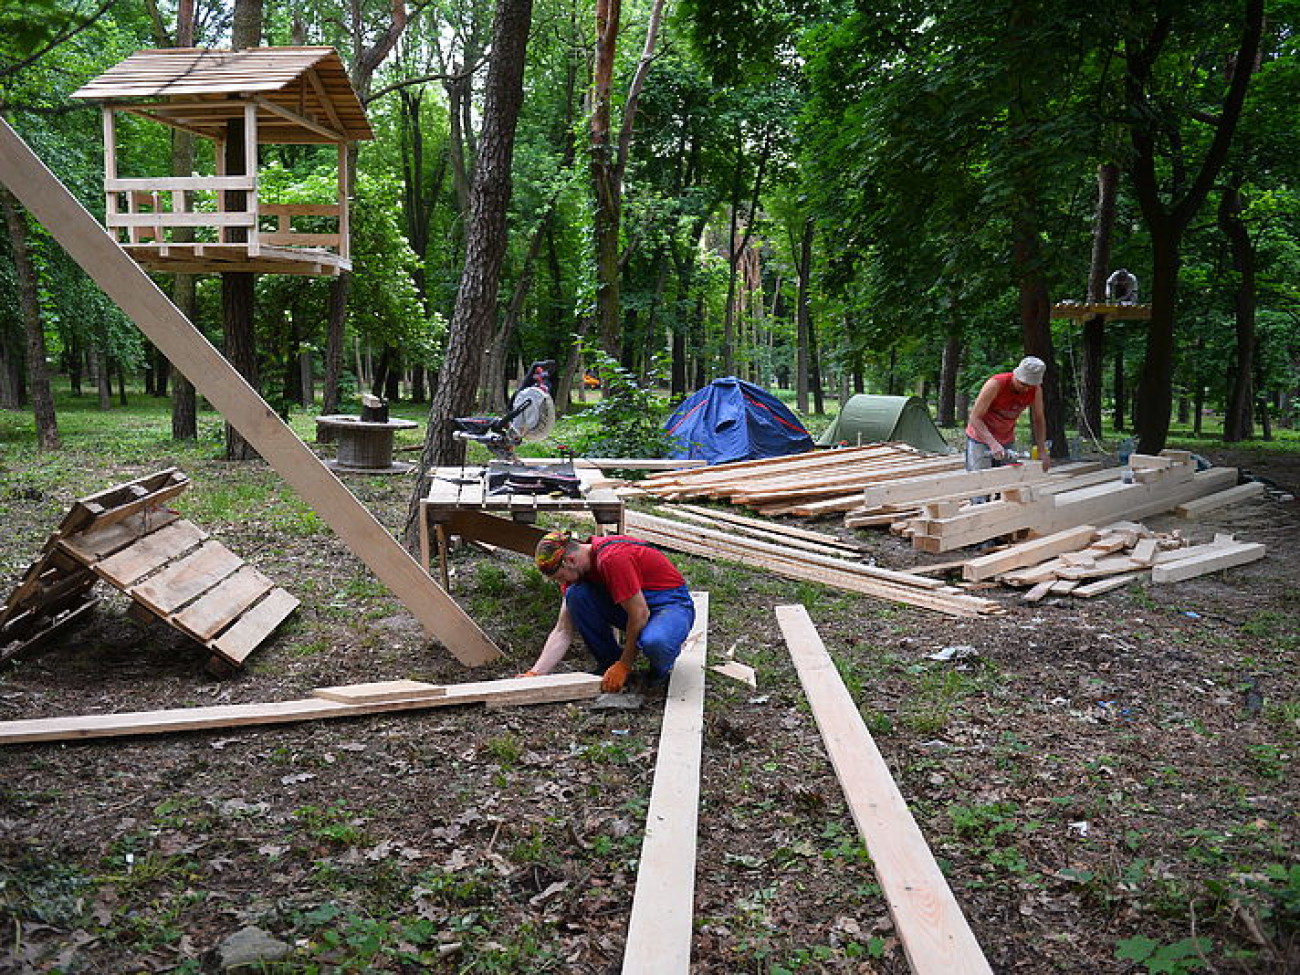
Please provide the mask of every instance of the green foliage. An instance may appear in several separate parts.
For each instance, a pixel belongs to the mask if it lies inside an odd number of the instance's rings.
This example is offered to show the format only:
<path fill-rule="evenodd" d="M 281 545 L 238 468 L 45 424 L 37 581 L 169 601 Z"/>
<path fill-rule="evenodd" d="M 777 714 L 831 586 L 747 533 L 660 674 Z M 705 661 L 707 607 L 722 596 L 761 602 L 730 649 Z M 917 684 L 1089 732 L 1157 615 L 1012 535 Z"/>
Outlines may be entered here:
<path fill-rule="evenodd" d="M 674 443 L 663 428 L 663 423 L 670 411 L 649 386 L 643 384 L 631 373 L 607 357 L 598 357 L 598 364 L 605 387 L 605 393 L 599 402 L 585 410 L 582 418 L 585 431 L 572 447 L 576 455 L 598 457 L 654 458 L 666 456 Z"/>
<path fill-rule="evenodd" d="M 1117 942 L 1116 958 L 1140 964 L 1149 975 L 1181 975 L 1202 969 L 1206 965 L 1204 953 L 1212 947 L 1209 938 L 1187 938 L 1171 944 L 1162 944 L 1143 935 Z"/>

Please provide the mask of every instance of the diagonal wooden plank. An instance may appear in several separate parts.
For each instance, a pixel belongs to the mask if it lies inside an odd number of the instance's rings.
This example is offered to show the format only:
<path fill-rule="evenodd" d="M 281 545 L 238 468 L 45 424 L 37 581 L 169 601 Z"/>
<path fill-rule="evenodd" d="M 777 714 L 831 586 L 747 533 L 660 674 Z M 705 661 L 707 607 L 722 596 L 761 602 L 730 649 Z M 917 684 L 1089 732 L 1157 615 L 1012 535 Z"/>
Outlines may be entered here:
<path fill-rule="evenodd" d="M 462 663 L 472 666 L 489 662 L 501 655 L 491 640 L 283 421 L 238 371 L 222 356 L 59 181 L 5 121 L 0 118 L 0 179 L 57 241 L 211 403 L 229 421 L 415 615 L 428 634 L 439 639 Z"/>
<path fill-rule="evenodd" d="M 668 690 L 625 950 L 622 971 L 628 975 L 688 973 L 690 969 L 705 680 L 704 676 L 708 623 L 708 592 L 693 593 L 697 619 L 673 671 Z"/>
<path fill-rule="evenodd" d="M 778 621 L 857 828 L 862 835 L 912 971 L 920 975 L 992 975 L 990 967 L 866 725 L 803 605 L 777 606 Z"/>

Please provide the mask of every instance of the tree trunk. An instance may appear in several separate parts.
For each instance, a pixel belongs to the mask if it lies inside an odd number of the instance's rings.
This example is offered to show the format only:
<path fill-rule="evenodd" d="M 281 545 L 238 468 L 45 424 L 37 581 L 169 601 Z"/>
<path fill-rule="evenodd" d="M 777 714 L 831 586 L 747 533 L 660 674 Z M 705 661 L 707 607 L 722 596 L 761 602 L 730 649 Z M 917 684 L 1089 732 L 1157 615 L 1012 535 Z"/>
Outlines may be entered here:
<path fill-rule="evenodd" d="M 415 542 L 421 500 L 427 488 L 427 473 L 431 468 L 464 462 L 464 443 L 453 438 L 453 419 L 471 410 L 480 374 L 482 355 L 496 318 L 501 267 L 507 244 L 507 212 L 512 189 L 511 168 L 516 127 L 523 96 L 523 76 L 533 0 L 497 0 L 493 23 L 492 58 L 486 82 L 482 132 L 471 194 L 470 222 L 467 227 L 466 254 L 440 379 L 432 400 L 418 477 L 409 503 L 405 534 L 408 544 Z"/>
<path fill-rule="evenodd" d="M 950 428 L 956 426 L 956 409 L 957 385 L 962 349 L 961 339 L 958 335 L 951 333 L 945 337 L 941 363 L 938 419 L 940 427 Z"/>
<path fill-rule="evenodd" d="M 1105 316 L 1093 316 L 1082 322 L 1080 391 L 1081 411 L 1078 430 L 1082 436 L 1098 441 L 1102 435 L 1102 382 L 1105 328 Z M 1098 197 L 1094 221 L 1092 255 L 1086 300 L 1092 304 L 1105 299 L 1105 281 L 1109 274 L 1115 217 L 1119 170 L 1114 163 L 1104 163 L 1098 167 L 1097 178 Z"/>
<path fill-rule="evenodd" d="M 0 207 L 8 227 L 21 313 L 26 340 L 27 378 L 31 399 L 39 450 L 56 451 L 61 445 L 47 359 L 47 353 L 39 304 L 37 274 L 29 251 L 29 230 L 26 213 L 7 187 L 0 187 Z"/>
<path fill-rule="evenodd" d="M 812 218 L 805 218 L 799 243 L 799 255 L 797 269 L 798 279 L 796 305 L 796 406 L 800 412 L 806 414 L 809 407 L 810 365 L 811 355 L 811 324 L 809 301 L 814 224 Z"/>
<path fill-rule="evenodd" d="M 622 0 L 596 0 L 595 9 L 597 31 L 593 77 L 590 147 L 590 167 L 595 201 L 594 224 L 596 271 L 596 331 L 602 350 L 616 359 L 619 355 L 620 295 L 619 239 L 621 219 L 621 181 L 612 130 L 612 85 Z"/>
<path fill-rule="evenodd" d="M 1264 25 L 1264 0 L 1245 0 L 1242 30 L 1238 48 L 1229 61 L 1233 65 L 1223 103 L 1216 114 L 1215 132 L 1197 167 L 1184 158 L 1169 159 L 1160 155 L 1160 148 L 1170 142 L 1170 127 L 1177 145 L 1176 119 L 1169 119 L 1156 104 L 1154 65 L 1171 33 L 1172 12 L 1158 14 L 1147 37 L 1130 37 L 1125 46 L 1127 115 L 1135 121 L 1129 133 L 1132 145 L 1131 184 L 1150 232 L 1152 256 L 1151 313 L 1146 354 L 1137 388 L 1135 422 L 1140 452 L 1158 454 L 1167 442 L 1171 412 L 1175 316 L 1182 236 L 1199 211 L 1227 159 L 1245 101 L 1251 71 L 1256 62 Z M 1171 166 L 1184 175 L 1182 196 L 1167 201 L 1162 197 L 1161 173 Z"/>
<path fill-rule="evenodd" d="M 1218 224 L 1229 243 L 1233 268 L 1237 276 L 1234 292 L 1234 310 L 1236 341 L 1235 369 L 1230 373 L 1230 390 L 1224 418 L 1223 440 L 1236 443 L 1253 435 L 1254 367 L 1256 340 L 1256 255 L 1254 243 L 1242 219 L 1244 207 L 1239 181 L 1235 180 L 1223 189 L 1218 211 Z"/>

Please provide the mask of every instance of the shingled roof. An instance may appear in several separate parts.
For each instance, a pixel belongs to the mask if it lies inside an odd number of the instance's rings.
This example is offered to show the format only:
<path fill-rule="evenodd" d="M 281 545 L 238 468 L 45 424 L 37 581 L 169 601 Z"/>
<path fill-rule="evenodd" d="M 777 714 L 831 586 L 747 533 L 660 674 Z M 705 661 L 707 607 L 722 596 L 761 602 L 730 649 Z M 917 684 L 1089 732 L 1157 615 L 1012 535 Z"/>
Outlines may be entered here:
<path fill-rule="evenodd" d="M 243 115 L 242 104 L 252 99 L 258 106 L 258 141 L 264 143 L 325 143 L 371 139 L 374 135 L 339 54 L 331 47 L 288 47 L 238 50 L 164 49 L 138 51 L 77 90 L 73 97 L 109 103 L 209 138 L 224 139 L 227 121 Z"/>

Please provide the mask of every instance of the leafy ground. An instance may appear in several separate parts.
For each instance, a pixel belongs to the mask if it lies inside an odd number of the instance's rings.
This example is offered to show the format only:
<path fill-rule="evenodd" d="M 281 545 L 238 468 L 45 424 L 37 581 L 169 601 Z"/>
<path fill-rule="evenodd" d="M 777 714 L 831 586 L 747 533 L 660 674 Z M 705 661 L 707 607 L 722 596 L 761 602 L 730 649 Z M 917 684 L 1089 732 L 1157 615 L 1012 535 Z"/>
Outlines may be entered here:
<path fill-rule="evenodd" d="M 970 622 L 764 576 L 746 568 L 679 557 L 691 585 L 711 592 L 709 647 L 757 667 L 759 692 L 711 673 L 706 708 L 694 961 L 696 972 L 907 972 L 907 964 L 777 629 L 772 607 L 803 602 L 819 628 L 996 972 L 1300 972 L 1296 748 L 1300 734 L 1298 504 L 1266 501 L 1196 525 L 1147 521 L 1201 539 L 1223 529 L 1270 546 L 1264 562 L 1178 585 L 1137 587 L 1091 601 L 1062 598 L 1027 607 L 1006 589 L 985 592 L 1008 606 L 1004 617 Z M 278 972 L 617 972 L 663 709 L 655 702 L 629 713 L 560 705 L 495 712 L 466 708 L 258 729 L 0 748 L 0 971 L 214 971 L 217 946 L 239 929 L 255 925 L 293 948 Z M 303 600 L 302 610 L 238 677 L 218 681 L 204 674 L 205 652 L 165 627 L 140 628 L 117 595 L 76 636 L 0 672 L 0 719 L 300 698 L 321 685 L 406 677 L 439 682 L 512 675 L 531 660 L 555 613 L 556 593 L 518 556 L 464 550 L 455 557 L 455 596 L 503 648 L 505 660 L 472 675 L 423 637 L 412 618 L 267 467 L 212 461 L 214 426 L 195 449 L 164 440 L 164 422 L 118 413 L 111 451 L 85 440 L 41 458 L 19 443 L 0 452 L 0 568 L 7 592 L 74 498 L 175 462 L 195 481 L 176 507 Z M 409 480 L 378 476 L 348 483 L 392 529 L 404 518 Z M 1300 456 L 1278 451 L 1215 456 L 1300 491 Z M 881 564 L 900 567 L 923 560 L 892 537 L 875 531 L 855 535 Z M 927 656 L 948 646 L 974 646 L 979 657 L 945 664 Z M 0 443 L 12 443 L 24 417 L 0 413 Z"/>

